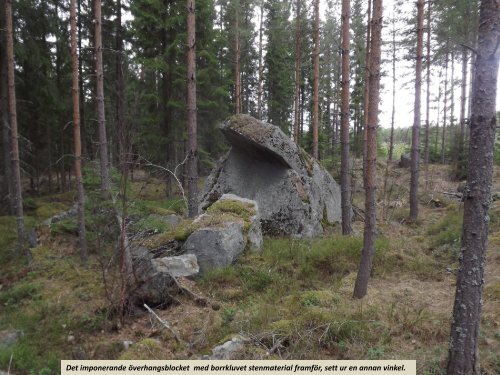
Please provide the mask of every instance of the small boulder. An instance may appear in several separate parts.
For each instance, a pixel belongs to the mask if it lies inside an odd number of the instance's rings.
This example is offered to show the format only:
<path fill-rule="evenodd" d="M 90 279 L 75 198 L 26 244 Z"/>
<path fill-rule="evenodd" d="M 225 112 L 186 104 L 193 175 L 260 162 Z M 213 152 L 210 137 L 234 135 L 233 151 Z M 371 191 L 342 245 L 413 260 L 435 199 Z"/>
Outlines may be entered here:
<path fill-rule="evenodd" d="M 158 258 L 152 260 L 152 263 L 157 272 L 167 274 L 173 277 L 183 277 L 192 276 L 198 274 L 199 268 L 195 254 L 182 254 L 184 255 L 177 256 Z"/>
<path fill-rule="evenodd" d="M 402 154 L 400 160 L 398 164 L 400 168 L 410 168 L 411 166 L 411 155 L 409 154 Z"/>
<path fill-rule="evenodd" d="M 184 244 L 182 248 L 186 253 L 196 255 L 201 273 L 214 268 L 223 267 L 233 263 L 244 250 L 246 245 L 245 238 L 243 234 L 243 222 L 228 222 L 215 227 L 206 227 L 197 230 L 190 235 Z"/>
<path fill-rule="evenodd" d="M 212 349 L 212 354 L 205 359 L 216 360 L 229 360 L 234 359 L 236 354 L 240 352 L 244 349 L 245 340 L 241 337 L 237 336 L 226 342 L 221 345 L 217 346 Z"/>
<path fill-rule="evenodd" d="M 247 247 L 252 251 L 261 251 L 263 241 L 259 217 L 259 208 L 257 202 L 231 194 L 224 194 L 219 200 L 207 208 L 207 212 L 197 217 L 192 224 L 196 228 L 183 245 L 182 250 L 187 253 L 196 255 L 201 273 L 211 269 L 231 265 Z"/>
<path fill-rule="evenodd" d="M 18 342 L 19 339 L 23 336 L 23 332 L 19 330 L 2 330 L 4 331 L 0 331 L 0 347 L 4 346 L 5 347 L 11 346 Z"/>

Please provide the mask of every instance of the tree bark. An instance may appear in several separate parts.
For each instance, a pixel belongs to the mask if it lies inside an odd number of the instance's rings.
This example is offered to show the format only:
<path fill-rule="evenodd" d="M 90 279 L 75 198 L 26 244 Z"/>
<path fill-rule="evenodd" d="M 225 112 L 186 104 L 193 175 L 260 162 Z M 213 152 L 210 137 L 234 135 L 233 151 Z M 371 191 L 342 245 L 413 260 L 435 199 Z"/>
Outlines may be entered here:
<path fill-rule="evenodd" d="M 238 5 L 235 9 L 235 60 L 236 58 L 235 65 L 235 113 L 240 115 L 241 111 L 241 87 L 240 64 L 240 48 L 239 25 L 239 2 Z"/>
<path fill-rule="evenodd" d="M 446 48 L 447 50 L 445 60 L 445 72 L 444 97 L 444 101 L 443 112 L 444 110 L 443 119 L 442 135 L 441 154 L 441 163 L 445 165 L 445 145 L 447 118 L 447 107 L 448 73 L 449 57 L 448 46 L 448 42 Z"/>
<path fill-rule="evenodd" d="M 318 128 L 319 100 L 319 45 L 320 41 L 319 36 L 319 0 L 314 0 L 314 38 L 313 67 L 314 72 L 313 81 L 313 107 L 312 136 L 313 134 L 312 151 L 313 157 L 317 159 L 319 158 L 318 145 Z"/>
<path fill-rule="evenodd" d="M 300 95 L 299 88 L 300 90 L 301 72 L 301 31 L 300 27 L 301 21 L 301 4 L 302 0 L 296 0 L 296 19 L 295 42 L 295 71 L 294 94 L 294 119 L 293 134 L 294 140 L 297 144 L 299 141 L 299 128 L 300 112 L 299 114 Z"/>
<path fill-rule="evenodd" d="M 71 46 L 72 86 L 73 116 L 74 155 L 75 159 L 74 166 L 75 181 L 78 197 L 77 208 L 78 206 L 78 230 L 80 249 L 80 258 L 85 262 L 88 258 L 88 253 L 86 239 L 84 204 L 85 199 L 81 167 L 81 148 L 80 125 L 80 115 L 79 106 L 80 102 L 79 93 L 79 84 L 78 69 L 79 67 L 77 51 L 77 37 L 76 14 L 76 0 L 70 0 L 70 42 Z"/>
<path fill-rule="evenodd" d="M 415 88 L 414 113 L 414 121 L 412 131 L 411 164 L 410 200 L 410 220 L 414 222 L 418 219 L 418 193 L 419 171 L 420 147 L 421 95 L 423 47 L 424 15 L 424 0 L 417 0 L 417 50 L 416 65 Z"/>
<path fill-rule="evenodd" d="M 450 339 L 449 356 L 447 370 L 447 374 L 479 374 L 478 344 L 485 268 L 489 217 L 488 213 L 491 202 L 491 192 L 493 165 L 493 155 L 496 121 L 496 100 L 497 78 L 500 56 L 498 45 L 500 37 L 500 18 L 498 14 L 498 0 L 482 0 L 480 8 L 479 38 L 475 67 L 470 128 L 469 162 L 467 182 L 467 193 L 465 197 L 462 239 L 462 251 L 458 273 Z"/>
<path fill-rule="evenodd" d="M 188 139 L 187 148 L 188 158 L 187 163 L 188 177 L 188 209 L 189 217 L 195 217 L 198 213 L 198 193 L 197 184 L 198 180 L 197 163 L 197 127 L 196 88 L 196 62 L 195 33 L 196 28 L 195 23 L 195 0 L 187 0 L 187 8 L 188 12 L 187 21 L 187 44 L 188 48 L 187 55 L 187 78 L 188 82 L 187 91 L 187 123 Z"/>
<path fill-rule="evenodd" d="M 349 166 L 350 162 L 349 153 L 349 140 L 350 88 L 349 80 L 350 66 L 349 50 L 350 44 L 350 0 L 342 0 L 342 40 L 341 47 L 342 59 L 341 63 L 342 79 L 342 99 L 340 136 L 341 142 L 341 199 L 342 221 L 342 234 L 347 235 L 352 233 L 351 220 L 351 182 Z"/>
<path fill-rule="evenodd" d="M 116 87 L 115 85 L 116 93 L 116 120 L 118 144 L 118 161 L 119 159 L 118 167 L 122 174 L 127 170 L 126 166 L 127 142 L 125 118 L 124 110 L 125 90 L 123 70 L 123 34 L 121 17 L 122 9 L 122 4 L 121 0 L 117 0 L 116 5 L 116 36 L 115 40 L 116 56 Z"/>
<path fill-rule="evenodd" d="M 18 243 L 16 251 L 18 257 L 25 248 L 25 232 L 23 208 L 22 187 L 20 168 L 20 161 L 18 141 L 17 115 L 16 104 L 15 79 L 14 65 L 15 67 L 14 54 L 13 27 L 12 20 L 12 0 L 5 0 L 5 18 L 6 40 L 7 71 L 8 93 L 8 105 L 11 142 L 11 152 L 12 172 L 14 195 L 16 221 L 17 225 Z M 32 258 L 29 248 L 26 248 L 26 254 L 29 262 L 31 262 Z"/>
<path fill-rule="evenodd" d="M 263 22 L 264 4 L 263 0 L 260 0 L 260 18 L 259 23 L 260 21 L 259 32 L 259 62 L 258 75 L 259 73 L 258 80 L 258 101 L 257 105 L 258 119 L 262 121 L 262 111 L 263 87 L 263 68 L 264 70 L 263 61 Z"/>
<path fill-rule="evenodd" d="M 95 46 L 95 60 L 96 82 L 97 122 L 98 120 L 99 149 L 101 184 L 101 190 L 103 195 L 107 197 L 111 194 L 111 184 L 109 172 L 108 145 L 106 132 L 105 113 L 104 99 L 103 76 L 102 43 L 101 5 L 101 0 L 94 0 Z"/>
<path fill-rule="evenodd" d="M 431 60 L 430 49 L 431 51 L 431 3 L 430 0 L 427 4 L 427 32 L 426 55 L 426 112 L 425 133 L 424 156 L 424 160 L 426 166 L 429 162 L 430 124 L 430 96 Z"/>
<path fill-rule="evenodd" d="M 370 48 L 369 91 L 370 98 L 368 108 L 367 140 L 365 170 L 365 219 L 363 248 L 361 256 L 359 268 L 354 289 L 353 297 L 358 299 L 364 297 L 367 291 L 368 282 L 371 272 L 374 249 L 376 222 L 376 169 L 377 139 L 376 135 L 378 122 L 380 79 L 381 45 L 382 19 L 382 0 L 373 0 L 373 14 L 371 22 L 372 35 Z"/>
<path fill-rule="evenodd" d="M 392 31 L 392 104 L 391 123 L 390 138 L 388 158 L 389 161 L 392 161 L 393 157 L 394 139 L 395 112 L 396 85 L 396 40 L 395 17 L 395 9 L 396 5 L 394 3 L 393 8 Z M 385 194 L 385 188 L 384 191 Z"/>
<path fill-rule="evenodd" d="M 370 55 L 371 57 L 370 49 L 371 29 L 372 7 L 372 0 L 368 0 L 368 9 L 366 39 L 365 64 L 365 80 L 363 100 L 364 100 L 363 106 L 364 108 L 363 113 L 364 113 L 363 136 L 363 170 L 366 171 L 367 145 L 368 119 L 370 92 L 369 91 L 370 87 L 369 83 L 370 75 L 369 66 L 370 68 Z M 366 186 L 366 175 L 367 174 L 363 173 L 364 186 Z"/>
<path fill-rule="evenodd" d="M 2 144 L 4 155 L 4 167 L 5 189 L 8 212 L 11 216 L 15 214 L 15 210 L 14 193 L 12 171 L 11 160 L 10 131 L 9 127 L 8 98 L 7 58 L 6 57 L 6 33 L 0 33 L 0 114 L 0 118 L 2 130 Z M 4 0 L 0 0 L 0 29 L 5 28 L 5 9 Z"/>
<path fill-rule="evenodd" d="M 465 134 L 465 128 L 466 118 L 465 113 L 466 109 L 466 105 L 467 77 L 467 72 L 468 56 L 467 49 L 464 47 L 462 51 L 462 67 L 461 90 L 461 95 L 460 118 L 460 122 L 459 155 L 457 156 L 461 157 L 464 148 Z"/>

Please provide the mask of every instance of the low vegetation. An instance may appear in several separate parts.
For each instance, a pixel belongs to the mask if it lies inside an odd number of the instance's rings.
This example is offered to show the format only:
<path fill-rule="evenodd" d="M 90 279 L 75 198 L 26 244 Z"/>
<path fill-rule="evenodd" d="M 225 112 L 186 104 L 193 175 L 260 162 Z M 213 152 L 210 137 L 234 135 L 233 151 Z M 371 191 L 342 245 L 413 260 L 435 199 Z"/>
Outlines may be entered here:
<path fill-rule="evenodd" d="M 15 219 L 6 216 L 0 217 L 0 251 L 4 264 L 0 282 L 0 331 L 15 331 L 19 333 L 17 341 L 8 346 L 0 346 L 0 369 L 7 369 L 12 358 L 11 368 L 18 374 L 50 374 L 59 372 L 59 360 L 75 358 L 100 359 L 174 359 L 197 358 L 235 335 L 242 335 L 250 339 L 239 358 L 274 359 L 417 359 L 418 374 L 443 374 L 447 352 L 452 302 L 461 231 L 461 202 L 449 200 L 440 207 L 427 203 L 429 199 L 422 197 L 422 222 L 410 224 L 403 222 L 407 214 L 404 207 L 386 205 L 387 220 L 379 222 L 373 271 L 367 297 L 359 301 L 351 298 L 362 245 L 362 221 L 354 222 L 355 235 L 346 237 L 339 234 L 337 227 L 329 228 L 329 234 L 317 239 L 265 238 L 263 252 L 246 254 L 233 266 L 214 270 L 195 280 L 183 280 L 187 288 L 208 301 L 204 306 L 187 294 L 178 294 L 175 304 L 154 311 L 163 319 L 169 321 L 181 341 L 143 310 L 131 307 L 124 318 L 117 317 L 115 305 L 120 294 L 119 279 L 114 269 L 107 267 L 113 256 L 116 234 L 106 210 L 107 204 L 91 193 L 86 208 L 89 213 L 87 224 L 91 257 L 85 267 L 79 262 L 74 218 L 65 219 L 48 227 L 42 224 L 44 220 L 72 206 L 72 195 L 43 197 L 31 199 L 27 220 L 28 228 L 38 227 L 39 245 L 33 250 L 34 260 L 29 267 L 11 255 L 15 244 Z M 143 182 L 130 182 L 127 205 L 131 231 L 145 242 L 167 235 L 187 236 L 192 224 L 184 221 L 173 230 L 161 217 L 183 212 L 183 199 L 165 200 L 161 182 L 150 178 Z M 485 374 L 494 374 L 500 371 L 498 352 L 500 337 L 495 333 L 500 305 L 500 283 L 496 277 L 500 263 L 500 230 L 499 209 L 494 201 L 491 218 L 490 247 L 484 297 L 484 310 L 480 346 L 482 367 Z M 244 205 L 229 203 L 209 209 L 219 215 L 251 216 L 254 212 Z"/>

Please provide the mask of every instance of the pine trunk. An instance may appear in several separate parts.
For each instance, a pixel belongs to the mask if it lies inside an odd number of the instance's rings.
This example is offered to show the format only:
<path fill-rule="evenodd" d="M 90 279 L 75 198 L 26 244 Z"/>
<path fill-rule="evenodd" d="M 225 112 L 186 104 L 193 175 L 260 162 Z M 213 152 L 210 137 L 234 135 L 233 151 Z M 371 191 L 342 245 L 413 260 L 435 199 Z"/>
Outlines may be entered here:
<path fill-rule="evenodd" d="M 448 82 L 448 72 L 449 58 L 449 54 L 450 53 L 446 52 L 445 63 L 445 72 L 444 97 L 444 101 L 443 112 L 444 110 L 443 119 L 442 135 L 441 154 L 441 163 L 445 165 L 445 153 L 446 145 L 445 147 L 446 136 L 447 114 L 447 104 Z M 446 48 L 448 49 L 448 43 Z"/>
<path fill-rule="evenodd" d="M 374 249 L 376 222 L 376 176 L 377 134 L 379 102 L 380 78 L 381 48 L 382 16 L 382 0 L 373 0 L 373 14 L 371 22 L 371 28 L 372 32 L 370 49 L 369 90 L 370 95 L 368 109 L 367 140 L 365 170 L 365 219 L 363 248 L 358 272 L 354 289 L 353 297 L 358 299 L 364 297 L 367 292 L 368 281 L 371 273 Z"/>
<path fill-rule="evenodd" d="M 498 15 L 498 2 L 494 0 L 483 0 L 480 7 L 479 38 L 475 67 L 470 128 L 469 162 L 467 184 L 467 194 L 464 204 L 464 214 L 460 263 L 457 277 L 456 290 L 450 339 L 449 358 L 447 369 L 447 374 L 480 374 L 478 352 L 478 346 L 484 278 L 488 230 L 488 213 L 491 202 L 491 192 L 493 165 L 493 156 L 496 122 L 496 100 L 497 78 L 500 56 L 498 45 L 500 26 L 500 19 Z"/>
<path fill-rule="evenodd" d="M 430 53 L 431 45 L 431 4 L 429 1 L 427 4 L 427 32 L 426 55 L 426 112 L 425 133 L 424 156 L 424 161 L 427 166 L 429 162 L 430 124 L 430 87 L 431 69 L 430 71 L 431 63 L 431 57 Z"/>
<path fill-rule="evenodd" d="M 313 78 L 313 103 L 312 140 L 312 151 L 313 157 L 317 159 L 319 158 L 318 145 L 318 137 L 319 93 L 319 45 L 320 41 L 319 28 L 319 0 L 314 0 L 314 41 L 313 64 L 314 75 Z"/>
<path fill-rule="evenodd" d="M 236 58 L 235 65 L 235 113 L 240 115 L 241 111 L 241 87 L 240 64 L 240 47 L 239 24 L 239 5 L 234 12 L 236 12 L 235 17 L 236 17 L 235 26 L 235 60 Z"/>
<path fill-rule="evenodd" d="M 417 0 L 417 52 L 416 65 L 415 88 L 414 113 L 414 121 L 412 131 L 411 164 L 410 200 L 410 220 L 414 222 L 418 219 L 418 193 L 419 171 L 420 147 L 421 95 L 423 47 L 424 17 L 424 0 Z"/>
<path fill-rule="evenodd" d="M 370 93 L 369 91 L 370 87 L 369 83 L 370 75 L 369 66 L 370 68 L 370 55 L 371 57 L 370 48 L 371 30 L 372 8 L 372 0 L 368 0 L 368 9 L 367 24 L 366 39 L 365 62 L 365 72 L 364 77 L 365 86 L 364 84 L 363 105 L 364 109 L 363 110 L 364 117 L 363 132 L 363 171 L 367 170 L 366 169 L 367 147 L 368 118 Z M 364 172 L 363 177 L 364 185 L 366 188 L 366 175 Z"/>
<path fill-rule="evenodd" d="M 293 134 L 294 140 L 297 144 L 299 141 L 299 120 L 300 115 L 299 111 L 300 97 L 299 99 L 300 91 L 299 93 L 301 77 L 300 71 L 301 73 L 301 32 L 300 28 L 301 20 L 300 22 L 301 14 L 301 4 L 302 0 L 296 0 L 296 19 L 295 42 L 295 71 L 294 94 L 294 119 Z"/>
<path fill-rule="evenodd" d="M 15 213 L 17 225 L 18 243 L 16 254 L 18 257 L 25 248 L 25 232 L 23 208 L 22 189 L 22 185 L 20 169 L 20 161 L 18 141 L 17 117 L 16 104 L 15 79 L 14 65 L 15 67 L 14 54 L 13 27 L 12 22 L 12 0 L 5 0 L 5 18 L 6 40 L 7 71 L 8 93 L 8 105 L 11 142 L 11 157 L 13 185 L 15 209 Z M 29 263 L 32 260 L 31 253 L 28 248 L 26 253 Z"/>
<path fill-rule="evenodd" d="M 116 120 L 118 144 L 118 167 L 122 174 L 127 172 L 127 160 L 126 156 L 127 152 L 126 130 L 124 110 L 125 91 L 123 69 L 123 34 L 121 17 L 122 9 L 122 5 L 121 0 L 117 0 L 116 5 L 116 35 L 115 39 L 116 57 L 116 87 L 115 85 L 116 93 Z"/>
<path fill-rule="evenodd" d="M 396 35 L 395 22 L 395 18 L 393 18 L 392 23 L 392 103 L 391 122 L 391 126 L 389 147 L 388 160 L 392 161 L 393 157 L 394 139 L 395 112 L 396 85 Z M 394 4 L 393 13 L 393 17 L 395 17 L 395 6 Z M 384 191 L 385 194 L 385 188 Z"/>
<path fill-rule="evenodd" d="M 257 105 L 258 119 L 262 121 L 262 111 L 263 87 L 263 68 L 264 70 L 263 61 L 263 22 L 264 4 L 263 0 L 261 0 L 260 5 L 260 18 L 259 23 L 260 21 L 259 32 L 259 62 L 258 75 L 259 73 L 258 80 L 258 101 Z"/>
<path fill-rule="evenodd" d="M 5 190 L 8 212 L 11 216 L 15 214 L 15 210 L 14 193 L 11 160 L 10 136 L 8 106 L 8 88 L 7 69 L 6 46 L 6 40 L 5 33 L 0 33 L 1 40 L 0 41 L 0 118 L 2 130 L 2 144 L 4 155 L 4 164 Z M 0 0 L 0 29 L 5 28 L 5 9 L 4 0 Z"/>
<path fill-rule="evenodd" d="M 102 35 L 101 12 L 101 0 L 94 0 L 95 46 L 94 44 L 95 52 L 96 89 L 97 114 L 99 145 L 100 168 L 101 180 L 101 190 L 103 195 L 107 197 L 111 194 L 111 185 L 109 171 L 108 146 L 106 131 L 105 117 L 104 94 L 102 47 Z"/>
<path fill-rule="evenodd" d="M 341 99 L 342 99 L 340 136 L 341 142 L 341 199 L 342 221 L 342 234 L 347 235 L 352 233 L 351 220 L 351 182 L 349 166 L 350 162 L 349 153 L 349 131 L 350 99 L 350 84 L 349 80 L 350 66 L 349 50 L 350 44 L 350 0 L 342 0 L 342 38 L 341 47 L 342 59 L 341 63 L 342 79 L 342 92 Z"/>
<path fill-rule="evenodd" d="M 74 155 L 75 159 L 74 166 L 75 181 L 78 195 L 78 229 L 80 249 L 80 256 L 83 262 L 88 260 L 88 253 L 86 239 L 84 203 L 85 200 L 81 166 L 81 148 L 80 125 L 80 115 L 79 106 L 80 102 L 79 93 L 79 86 L 78 67 L 79 67 L 77 51 L 77 38 L 76 15 L 76 0 L 70 0 L 70 27 L 72 70 L 72 90 L 73 112 L 73 125 L 74 147 Z"/>
<path fill-rule="evenodd" d="M 197 128 L 196 89 L 196 63 L 195 34 L 196 27 L 195 24 L 195 0 L 187 0 L 188 17 L 187 18 L 187 44 L 188 48 L 187 55 L 187 79 L 188 83 L 187 90 L 187 125 L 188 137 L 187 148 L 188 158 L 187 162 L 188 196 L 188 205 L 189 217 L 195 217 L 198 213 L 198 195 L 197 184 L 198 180 L 197 163 Z"/>
<path fill-rule="evenodd" d="M 465 134 L 465 127 L 466 119 L 465 115 L 466 109 L 467 74 L 467 70 L 468 58 L 467 49 L 464 47 L 462 51 L 462 67 L 461 90 L 461 95 L 460 118 L 460 134 L 459 143 L 460 141 L 459 148 L 459 157 L 461 157 L 464 148 Z"/>

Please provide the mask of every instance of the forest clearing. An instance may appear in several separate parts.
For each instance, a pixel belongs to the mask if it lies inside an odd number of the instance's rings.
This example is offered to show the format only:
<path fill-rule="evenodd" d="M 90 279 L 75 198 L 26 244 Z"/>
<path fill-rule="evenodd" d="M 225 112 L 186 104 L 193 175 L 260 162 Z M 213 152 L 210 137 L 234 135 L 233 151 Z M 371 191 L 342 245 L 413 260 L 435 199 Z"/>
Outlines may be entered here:
<path fill-rule="evenodd" d="M 499 119 L 500 10 L 498 0 L 179 0 L 0 0 L 0 311 L 0 375 L 45 375 L 61 373 L 61 360 L 138 359 L 352 360 L 401 359 L 416 360 L 418 374 L 477 375 L 500 374 L 500 144 L 495 134 Z"/>

